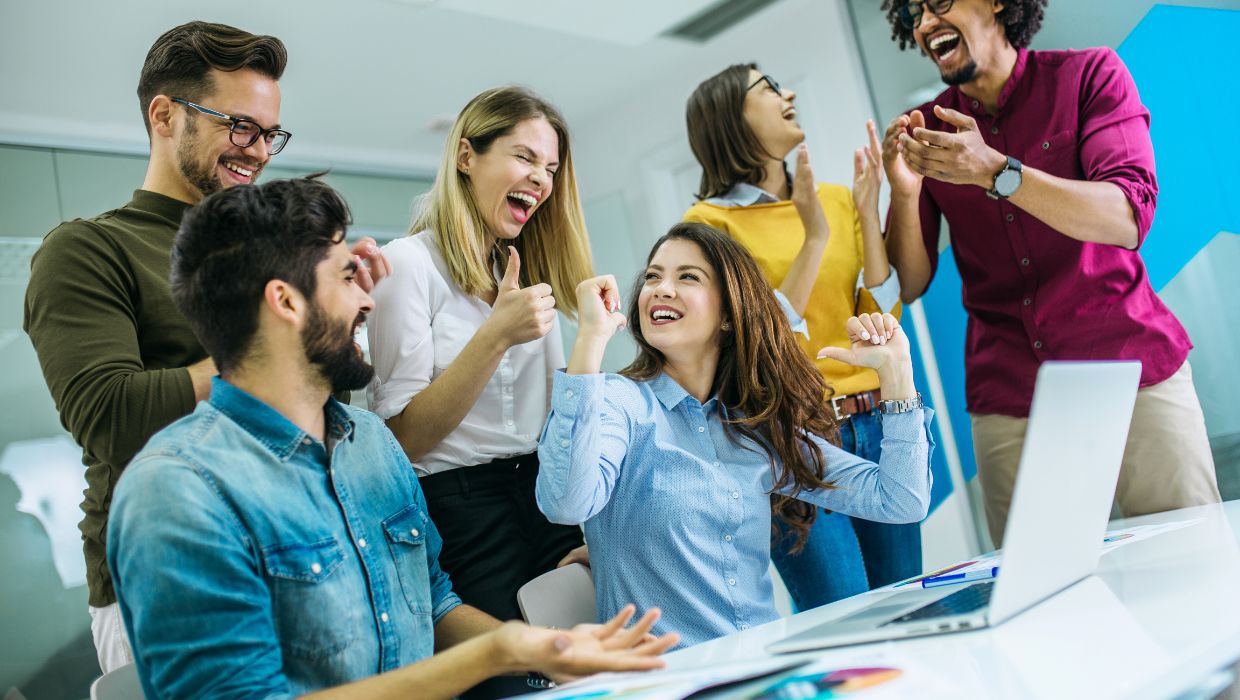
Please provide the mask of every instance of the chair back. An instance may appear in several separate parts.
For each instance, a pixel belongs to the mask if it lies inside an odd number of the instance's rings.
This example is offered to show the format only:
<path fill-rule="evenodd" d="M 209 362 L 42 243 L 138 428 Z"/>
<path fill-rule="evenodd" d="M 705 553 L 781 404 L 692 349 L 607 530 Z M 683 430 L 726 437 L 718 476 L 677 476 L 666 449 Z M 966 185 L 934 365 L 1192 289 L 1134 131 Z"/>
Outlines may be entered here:
<path fill-rule="evenodd" d="M 144 700 L 144 696 L 136 670 L 136 665 L 131 663 L 108 672 L 93 682 L 90 689 L 91 700 Z"/>
<path fill-rule="evenodd" d="M 589 568 L 576 562 L 550 571 L 528 582 L 519 589 L 517 596 L 519 606 L 526 621 L 532 625 L 568 629 L 578 624 L 597 622 L 594 586 Z"/>

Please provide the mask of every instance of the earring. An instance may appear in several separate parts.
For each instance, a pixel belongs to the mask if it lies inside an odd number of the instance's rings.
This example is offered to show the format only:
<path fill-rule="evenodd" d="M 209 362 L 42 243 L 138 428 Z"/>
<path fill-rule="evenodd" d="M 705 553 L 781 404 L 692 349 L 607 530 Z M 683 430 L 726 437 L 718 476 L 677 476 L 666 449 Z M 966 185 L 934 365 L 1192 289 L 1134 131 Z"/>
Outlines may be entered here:
<path fill-rule="evenodd" d="M 725 321 L 721 324 L 721 330 L 726 332 L 731 330 L 731 325 L 729 322 Z"/>

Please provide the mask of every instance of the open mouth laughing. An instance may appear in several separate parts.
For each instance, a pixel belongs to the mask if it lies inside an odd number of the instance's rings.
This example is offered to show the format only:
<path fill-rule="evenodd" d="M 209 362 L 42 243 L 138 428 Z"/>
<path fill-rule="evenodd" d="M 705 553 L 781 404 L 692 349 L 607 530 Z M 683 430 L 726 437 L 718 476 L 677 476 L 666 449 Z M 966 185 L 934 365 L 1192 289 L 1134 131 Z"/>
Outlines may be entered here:
<path fill-rule="evenodd" d="M 667 305 L 653 305 L 649 311 L 649 315 L 652 325 L 658 326 L 665 325 L 681 320 L 683 313 Z"/>
<path fill-rule="evenodd" d="M 955 29 L 946 29 L 935 33 L 925 40 L 930 54 L 937 64 L 943 64 L 954 58 L 961 43 L 961 36 Z"/>
<path fill-rule="evenodd" d="M 534 193 L 526 191 L 514 191 L 507 194 L 507 204 L 515 220 L 522 225 L 527 222 L 533 211 L 537 206 L 540 200 L 539 196 Z"/>

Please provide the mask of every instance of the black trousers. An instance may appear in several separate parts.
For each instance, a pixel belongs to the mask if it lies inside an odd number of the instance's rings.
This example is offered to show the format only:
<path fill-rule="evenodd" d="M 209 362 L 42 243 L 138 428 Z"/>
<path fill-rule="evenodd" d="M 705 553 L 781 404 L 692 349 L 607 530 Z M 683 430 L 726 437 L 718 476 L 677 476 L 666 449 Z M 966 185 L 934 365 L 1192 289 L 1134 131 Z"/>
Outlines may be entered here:
<path fill-rule="evenodd" d="M 580 527 L 551 524 L 538 509 L 535 500 L 535 486 L 538 470 L 537 453 L 460 468 L 420 478 L 420 484 L 427 500 L 429 514 L 444 542 L 438 564 L 452 579 L 453 589 L 464 602 L 502 620 L 521 620 L 516 594 L 521 585 L 553 568 L 569 551 L 584 544 Z M 473 700 L 502 697 L 530 691 L 523 676 L 492 679 L 461 696 Z"/>

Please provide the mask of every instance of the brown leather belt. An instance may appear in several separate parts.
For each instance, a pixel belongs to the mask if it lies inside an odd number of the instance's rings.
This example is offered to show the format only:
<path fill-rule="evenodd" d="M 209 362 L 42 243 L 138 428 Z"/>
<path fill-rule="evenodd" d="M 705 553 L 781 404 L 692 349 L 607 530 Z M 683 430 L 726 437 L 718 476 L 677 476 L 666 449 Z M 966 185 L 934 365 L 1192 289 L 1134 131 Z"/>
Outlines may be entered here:
<path fill-rule="evenodd" d="M 868 413 L 878 407 L 881 397 L 879 390 L 873 390 L 837 397 L 833 397 L 830 401 L 835 417 L 839 421 L 845 420 L 855 414 L 862 413 Z"/>

